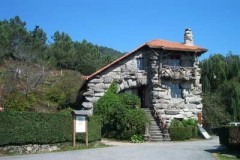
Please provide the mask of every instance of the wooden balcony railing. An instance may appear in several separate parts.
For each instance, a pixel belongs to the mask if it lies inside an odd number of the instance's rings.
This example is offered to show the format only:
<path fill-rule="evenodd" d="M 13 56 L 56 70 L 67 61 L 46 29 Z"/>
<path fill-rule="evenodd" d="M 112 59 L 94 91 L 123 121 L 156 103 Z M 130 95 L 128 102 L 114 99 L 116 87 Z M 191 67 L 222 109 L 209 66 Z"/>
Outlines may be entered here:
<path fill-rule="evenodd" d="M 185 67 L 177 66 L 163 65 L 161 70 L 160 71 L 161 77 L 174 79 L 178 79 L 191 80 L 195 79 L 194 68 L 192 67 Z"/>

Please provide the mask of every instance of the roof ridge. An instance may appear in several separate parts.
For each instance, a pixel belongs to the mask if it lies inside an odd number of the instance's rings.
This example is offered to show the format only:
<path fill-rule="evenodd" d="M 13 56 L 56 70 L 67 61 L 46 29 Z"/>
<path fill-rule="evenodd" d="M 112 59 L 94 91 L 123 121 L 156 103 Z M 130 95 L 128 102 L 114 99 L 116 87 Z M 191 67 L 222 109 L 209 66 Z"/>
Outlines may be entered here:
<path fill-rule="evenodd" d="M 154 41 L 163 41 L 172 43 L 176 43 L 183 44 L 183 43 L 171 41 L 172 40 L 159 39 L 154 39 L 152 40 L 146 43 L 148 43 Z"/>
<path fill-rule="evenodd" d="M 180 45 L 191 48 L 194 48 L 205 49 L 203 48 L 198 45 L 194 45 L 190 46 L 191 45 L 184 44 L 184 42 L 176 42 L 169 40 L 159 39 L 155 39 L 153 40 L 152 40 L 146 43 L 146 44 L 151 46 L 152 44 L 150 43 L 159 42 L 167 42 L 168 43 Z M 164 45 L 161 46 L 166 47 Z"/>

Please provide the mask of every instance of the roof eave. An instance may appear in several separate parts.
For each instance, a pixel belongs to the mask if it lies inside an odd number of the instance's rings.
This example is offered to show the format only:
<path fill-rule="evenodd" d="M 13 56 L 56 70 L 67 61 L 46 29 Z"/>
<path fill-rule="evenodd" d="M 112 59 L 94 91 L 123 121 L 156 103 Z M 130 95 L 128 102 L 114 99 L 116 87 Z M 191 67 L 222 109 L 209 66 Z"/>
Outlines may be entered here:
<path fill-rule="evenodd" d="M 208 51 L 207 49 L 203 48 L 190 49 L 178 48 L 166 47 L 162 46 L 158 46 L 148 45 L 150 48 L 161 49 L 171 51 L 182 51 L 189 52 L 198 53 L 202 54 Z"/>
<path fill-rule="evenodd" d="M 137 51 L 142 48 L 146 46 L 146 43 L 142 45 L 130 52 L 124 55 L 111 63 L 100 69 L 92 74 L 88 76 L 85 76 L 85 80 L 88 81 L 90 80 L 97 75 L 103 72 L 112 66 L 119 63 L 121 61 L 126 58 L 130 56 Z"/>

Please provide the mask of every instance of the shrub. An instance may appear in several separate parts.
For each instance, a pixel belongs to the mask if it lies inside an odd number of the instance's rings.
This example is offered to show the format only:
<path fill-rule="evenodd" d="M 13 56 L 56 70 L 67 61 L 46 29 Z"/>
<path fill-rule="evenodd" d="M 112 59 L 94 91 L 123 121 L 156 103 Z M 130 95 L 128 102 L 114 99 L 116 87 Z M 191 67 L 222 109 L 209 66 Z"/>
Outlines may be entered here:
<path fill-rule="evenodd" d="M 192 127 L 170 127 L 169 130 L 171 140 L 177 141 L 182 140 L 187 140 L 191 138 L 192 136 Z"/>
<path fill-rule="evenodd" d="M 67 115 L 57 113 L 51 114 L 47 113 L 25 112 L 7 111 L 9 112 L 4 112 L 0 113 L 0 129 L 1 127 L 0 134 L 0 145 L 8 145 L 15 144 L 19 145 L 28 144 L 45 144 L 63 142 L 68 142 L 72 141 L 72 118 L 71 114 Z M 100 132 L 101 132 L 100 128 L 101 124 L 99 118 L 95 117 L 90 117 L 89 122 L 89 141 L 94 141 L 99 140 L 101 136 Z M 76 139 L 80 141 L 83 140 L 83 136 L 81 134 L 77 134 L 77 138 Z"/>
<path fill-rule="evenodd" d="M 148 121 L 146 116 L 143 110 L 139 109 L 140 107 L 140 102 L 139 98 L 133 95 L 125 94 L 117 94 L 117 88 L 118 90 L 117 84 L 113 83 L 103 97 L 100 98 L 94 105 L 94 114 L 100 116 L 102 120 L 103 125 L 102 129 L 102 133 L 104 137 L 120 139 L 128 140 L 135 134 L 144 134 L 145 129 L 145 125 Z"/>
<path fill-rule="evenodd" d="M 174 118 L 171 122 L 170 126 L 173 127 L 184 127 L 183 123 L 179 120 L 175 119 Z"/>
<path fill-rule="evenodd" d="M 198 138 L 198 127 L 196 126 L 192 126 L 192 138 Z"/>
<path fill-rule="evenodd" d="M 130 108 L 136 108 L 140 107 L 141 103 L 139 98 L 137 96 L 130 94 L 119 94 L 121 101 L 124 102 L 125 105 Z"/>
<path fill-rule="evenodd" d="M 224 126 L 220 128 L 219 127 L 218 132 L 220 143 L 221 144 L 225 146 L 230 150 L 235 150 L 240 149 L 240 127 L 238 126 Z"/>
<path fill-rule="evenodd" d="M 191 118 L 187 119 L 185 119 L 181 121 L 176 119 L 173 119 L 171 122 L 169 130 L 171 139 L 174 140 L 184 140 L 192 138 L 194 138 L 198 137 L 198 132 L 197 121 Z M 179 129 L 179 132 L 176 131 Z M 192 133 L 187 133 L 187 132 L 191 132 Z M 191 131 L 188 130 L 191 129 Z"/>
<path fill-rule="evenodd" d="M 144 142 L 144 136 L 142 135 L 133 135 L 131 138 L 131 142 L 134 143 L 140 143 Z"/>
<path fill-rule="evenodd" d="M 184 119 L 182 122 L 185 127 L 192 127 L 192 138 L 197 138 L 198 136 L 198 129 L 197 124 L 198 122 L 194 119 L 190 118 L 188 119 Z"/>
<path fill-rule="evenodd" d="M 138 134 L 139 135 L 143 135 L 145 131 L 145 126 L 148 121 L 147 117 L 146 116 L 144 111 L 140 109 L 128 109 L 122 119 L 120 117 L 119 121 L 121 125 L 122 130 L 121 130 L 122 132 L 117 135 L 116 138 L 129 140 L 130 139 L 132 135 Z"/>
<path fill-rule="evenodd" d="M 185 127 L 188 126 L 196 126 L 197 125 L 197 121 L 195 119 L 189 118 L 190 119 L 186 119 L 182 120 L 182 122 Z"/>
<path fill-rule="evenodd" d="M 14 93 L 10 95 L 9 96 L 9 97 L 5 102 L 4 104 L 5 110 L 9 110 L 12 111 L 10 110 L 21 111 L 26 111 L 30 109 L 31 107 L 31 102 L 32 102 L 30 97 L 27 98 L 25 95 L 21 95 L 20 93 Z"/>

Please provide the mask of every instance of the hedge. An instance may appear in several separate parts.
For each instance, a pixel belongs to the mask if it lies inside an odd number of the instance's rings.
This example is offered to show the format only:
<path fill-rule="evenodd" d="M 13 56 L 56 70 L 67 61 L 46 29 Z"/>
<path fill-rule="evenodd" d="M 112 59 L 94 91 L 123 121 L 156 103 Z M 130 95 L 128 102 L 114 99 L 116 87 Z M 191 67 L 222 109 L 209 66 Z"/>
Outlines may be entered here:
<path fill-rule="evenodd" d="M 1 112 L 0 115 L 0 146 L 7 145 L 12 145 L 35 144 L 46 144 L 64 142 L 72 142 L 72 117 L 69 113 L 69 115 L 57 113 L 45 113 L 27 112 L 23 112 L 9 111 L 7 112 Z M 101 123 L 99 117 L 89 117 L 89 141 L 95 141 L 101 139 Z M 77 134 L 76 140 L 83 141 L 84 136 L 80 134 Z"/>
<path fill-rule="evenodd" d="M 198 127 L 196 126 L 191 126 L 192 128 L 192 138 L 198 138 Z"/>
<path fill-rule="evenodd" d="M 187 140 L 191 138 L 192 136 L 192 127 L 190 126 L 186 127 L 170 127 L 169 130 L 171 140 L 177 141 L 180 140 Z"/>
<path fill-rule="evenodd" d="M 197 138 L 198 136 L 198 132 L 197 121 L 191 118 L 187 119 L 185 119 L 181 121 L 176 119 L 173 119 L 171 122 L 169 130 L 170 136 L 172 140 L 186 140 L 192 138 Z"/>
<path fill-rule="evenodd" d="M 222 127 L 217 130 L 218 132 L 220 143 L 221 144 L 228 148 L 230 150 L 240 149 L 240 126 L 224 126 Z"/>

